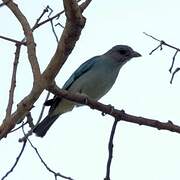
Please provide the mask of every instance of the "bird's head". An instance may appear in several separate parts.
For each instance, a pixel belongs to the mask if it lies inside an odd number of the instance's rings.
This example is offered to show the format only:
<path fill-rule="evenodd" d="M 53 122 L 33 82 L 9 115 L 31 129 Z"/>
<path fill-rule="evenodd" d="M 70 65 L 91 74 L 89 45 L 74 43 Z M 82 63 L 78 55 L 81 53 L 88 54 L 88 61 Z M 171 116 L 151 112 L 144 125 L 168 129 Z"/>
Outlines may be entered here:
<path fill-rule="evenodd" d="M 131 59 L 135 57 L 140 57 L 141 55 L 141 54 L 135 51 L 130 47 L 126 45 L 117 45 L 113 47 L 108 51 L 103 55 L 105 55 L 111 58 L 119 63 L 123 63 L 123 64 L 130 60 Z"/>

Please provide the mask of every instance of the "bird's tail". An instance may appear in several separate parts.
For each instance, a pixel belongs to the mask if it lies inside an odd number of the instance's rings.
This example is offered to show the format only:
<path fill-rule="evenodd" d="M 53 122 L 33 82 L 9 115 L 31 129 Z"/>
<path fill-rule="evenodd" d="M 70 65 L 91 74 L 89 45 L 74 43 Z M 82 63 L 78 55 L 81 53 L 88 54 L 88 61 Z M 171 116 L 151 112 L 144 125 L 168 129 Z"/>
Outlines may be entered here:
<path fill-rule="evenodd" d="M 45 117 L 42 121 L 43 122 L 41 122 L 35 127 L 33 131 L 36 135 L 40 137 L 44 137 L 47 132 L 51 126 L 60 115 L 58 113 L 57 115 L 51 116 L 49 116 L 49 115 Z"/>

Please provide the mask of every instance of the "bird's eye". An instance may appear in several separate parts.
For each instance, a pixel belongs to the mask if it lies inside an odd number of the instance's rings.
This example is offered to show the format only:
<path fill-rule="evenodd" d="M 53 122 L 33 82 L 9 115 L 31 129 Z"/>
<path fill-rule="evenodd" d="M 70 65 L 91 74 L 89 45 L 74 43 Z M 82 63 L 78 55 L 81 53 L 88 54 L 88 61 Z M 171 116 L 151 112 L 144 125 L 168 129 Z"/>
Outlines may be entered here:
<path fill-rule="evenodd" d="M 119 52 L 122 56 L 123 55 L 127 54 L 127 51 L 125 50 L 119 50 Z"/>

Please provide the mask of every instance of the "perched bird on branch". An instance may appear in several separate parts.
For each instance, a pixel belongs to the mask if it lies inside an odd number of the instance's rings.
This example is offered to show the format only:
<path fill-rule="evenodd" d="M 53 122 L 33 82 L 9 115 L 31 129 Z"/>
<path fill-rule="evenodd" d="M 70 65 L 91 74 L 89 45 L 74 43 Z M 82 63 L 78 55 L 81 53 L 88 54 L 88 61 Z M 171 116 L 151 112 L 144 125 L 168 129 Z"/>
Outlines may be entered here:
<path fill-rule="evenodd" d="M 81 65 L 70 77 L 64 85 L 62 89 L 66 90 L 72 93 L 79 93 L 87 96 L 95 100 L 98 100 L 106 94 L 111 88 L 115 82 L 119 72 L 122 66 L 131 59 L 135 57 L 140 57 L 141 55 L 130 47 L 125 45 L 116 45 L 108 51 L 100 56 L 96 56 L 88 60 Z M 66 112 L 71 111 L 75 106 L 79 106 L 81 105 L 57 96 L 54 96 L 54 98 L 45 102 L 45 105 L 50 107 L 48 115 L 38 124 L 33 131 L 38 136 L 43 137 L 47 132 L 51 126 L 59 116 Z"/>

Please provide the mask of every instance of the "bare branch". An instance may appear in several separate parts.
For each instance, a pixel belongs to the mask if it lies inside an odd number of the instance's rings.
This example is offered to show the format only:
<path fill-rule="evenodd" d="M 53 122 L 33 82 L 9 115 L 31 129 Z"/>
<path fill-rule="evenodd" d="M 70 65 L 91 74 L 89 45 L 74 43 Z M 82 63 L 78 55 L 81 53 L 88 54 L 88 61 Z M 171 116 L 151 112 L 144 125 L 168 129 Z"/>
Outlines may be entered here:
<path fill-rule="evenodd" d="M 64 11 L 64 10 L 60 12 L 50 18 L 47 19 L 41 22 L 36 23 L 33 27 L 32 30 L 33 31 L 43 25 L 47 23 L 48 22 L 49 22 L 58 17 L 65 12 Z"/>
<path fill-rule="evenodd" d="M 59 177 L 70 180 L 74 180 L 70 177 L 65 176 L 58 172 L 53 171 L 46 163 L 41 156 L 38 150 L 37 149 L 32 143 L 29 139 L 28 137 L 27 140 L 30 144 L 31 146 L 34 150 L 41 162 L 48 171 L 54 175 L 55 179 L 56 180 L 57 180 L 57 177 Z"/>
<path fill-rule="evenodd" d="M 87 0 L 80 5 L 81 12 L 82 12 L 88 7 L 92 0 Z"/>
<path fill-rule="evenodd" d="M 60 17 L 65 11 L 64 10 L 51 17 L 41 22 L 36 23 L 33 27 L 32 30 L 33 31 L 39 27 L 47 23 L 48 22 L 49 22 Z M 81 1 L 82 0 L 78 0 L 76 1 L 77 3 Z M 47 7 L 49 7 L 48 5 Z M 87 6 L 86 5 L 86 7 L 87 7 Z"/>
<path fill-rule="evenodd" d="M 149 55 L 153 55 L 151 54 L 156 51 L 156 50 L 160 48 L 162 51 L 162 43 L 160 43 L 157 47 L 150 52 Z"/>
<path fill-rule="evenodd" d="M 20 44 L 16 44 L 16 49 L 14 61 L 13 67 L 13 71 L 11 81 L 11 86 L 9 92 L 9 99 L 7 107 L 6 112 L 5 120 L 9 119 L 11 115 L 13 103 L 14 93 L 16 85 L 16 76 L 17 70 L 19 59 L 20 52 L 21 48 L 21 45 Z"/>
<path fill-rule="evenodd" d="M 159 130 L 168 130 L 173 132 L 180 133 L 180 126 L 174 124 L 170 121 L 166 122 L 161 122 L 157 120 L 140 117 L 134 116 L 126 113 L 122 110 L 120 110 L 113 108 L 113 110 L 111 105 L 106 105 L 89 98 L 86 96 L 85 96 L 78 94 L 73 94 L 67 91 L 63 90 L 59 88 L 54 84 L 53 86 L 49 88 L 49 91 L 59 96 L 67 99 L 78 103 L 80 104 L 87 105 L 91 108 L 103 112 L 103 114 L 108 114 L 112 116 L 117 119 L 120 119 L 127 122 L 134 123 L 151 127 L 156 128 Z"/>
<path fill-rule="evenodd" d="M 10 133 L 12 133 L 18 130 L 28 123 L 27 120 L 26 122 L 22 122 L 22 124 L 18 127 L 10 131 Z M 23 140 L 23 142 L 24 142 L 24 141 Z"/>
<path fill-rule="evenodd" d="M 45 71 L 43 73 L 43 78 L 47 80 L 50 84 L 52 81 L 56 76 L 62 66 L 65 62 L 69 55 L 72 51 L 76 43 L 76 42 L 79 38 L 82 30 L 85 24 L 85 20 L 82 15 L 79 7 L 76 1 L 74 0 L 68 0 L 70 1 L 64 0 L 64 5 L 67 19 L 66 24 L 59 42 L 55 53 L 53 57 Z"/>
<path fill-rule="evenodd" d="M 68 1 L 64 0 L 64 4 L 67 17 L 66 25 L 64 29 L 56 51 L 55 54 L 49 64 L 45 71 L 43 73 L 43 79 L 45 79 L 47 84 L 47 80 L 48 81 L 50 85 L 49 85 L 50 87 L 55 77 L 66 60 L 74 47 L 76 42 L 79 38 L 81 31 L 85 24 L 85 21 L 82 15 L 79 7 L 76 1 L 74 0 Z M 32 128 L 25 136 L 19 139 L 19 142 L 21 142 L 26 138 L 32 134 L 33 130 Z"/>
<path fill-rule="evenodd" d="M 172 84 L 175 74 L 180 70 L 180 68 L 176 68 L 174 72 L 173 71 L 172 76 L 170 82 Z"/>
<path fill-rule="evenodd" d="M 158 120 L 141 117 L 131 115 L 124 112 L 124 110 L 119 110 L 110 105 L 106 105 L 96 101 L 83 95 L 79 94 L 74 94 L 65 90 L 60 89 L 54 82 L 48 89 L 51 92 L 56 95 L 67 99 L 71 101 L 78 102 L 76 103 L 85 105 L 89 106 L 92 109 L 97 109 L 95 110 L 101 111 L 103 116 L 107 114 L 112 116 L 117 119 L 122 119 L 120 120 L 124 121 L 141 125 L 143 125 L 155 128 L 159 130 L 168 130 L 172 132 L 180 133 L 180 126 L 173 124 L 172 121 L 169 120 L 168 122 L 161 122 Z M 33 134 L 32 133 L 34 128 L 33 128 L 23 137 L 19 139 L 19 142 L 23 142 L 25 138 Z M 36 127 L 38 123 L 34 126 Z"/>
<path fill-rule="evenodd" d="M 14 43 L 17 44 L 27 45 L 25 44 L 27 43 L 20 41 L 10 38 L 2 36 L 0 36 L 0 38 Z"/>
<path fill-rule="evenodd" d="M 161 44 L 169 47 L 178 51 L 180 51 L 180 48 L 178 48 L 169 44 L 162 40 L 160 40 L 151 35 L 147 34 L 148 33 L 143 32 L 144 34 L 150 37 L 155 40 L 160 42 Z"/>
<path fill-rule="evenodd" d="M 150 37 L 155 40 L 160 42 L 162 41 L 149 34 L 145 32 L 142 33 L 145 34 L 145 35 Z"/>
<path fill-rule="evenodd" d="M 115 132 L 117 125 L 117 123 L 120 121 L 117 119 L 116 118 L 113 124 L 109 140 L 108 148 L 109 154 L 107 163 L 106 172 L 106 178 L 105 176 L 104 180 L 110 180 L 110 173 L 111 163 L 113 155 L 113 141 Z"/>
<path fill-rule="evenodd" d="M 30 130 L 25 134 L 24 135 L 22 138 L 19 138 L 19 142 L 24 142 L 24 140 L 25 140 L 30 136 L 32 135 L 34 129 L 39 123 L 42 118 L 45 107 L 43 103 L 42 109 L 39 116 L 38 120 L 34 126 L 32 126 Z M 50 95 L 50 92 L 48 92 L 46 97 L 45 102 L 47 101 Z"/>
<path fill-rule="evenodd" d="M 31 28 L 26 18 L 15 3 L 13 1 L 9 1 L 6 5 L 12 12 L 16 17 L 20 23 L 23 29 L 26 38 L 27 44 L 26 42 L 27 46 L 28 58 L 31 65 L 32 70 L 34 79 L 34 81 L 37 81 L 40 77 L 40 68 L 37 60 L 35 46 L 34 38 L 32 32 Z M 4 3 L 6 3 L 6 0 L 3 0 Z"/>
<path fill-rule="evenodd" d="M 24 118 L 27 114 L 33 107 L 34 102 L 36 101 L 42 92 L 43 90 L 43 85 L 46 84 L 42 82 L 38 84 L 41 87 L 33 87 L 33 88 L 29 95 L 24 98 L 17 106 L 17 110 L 12 114 L 10 118 L 3 122 L 0 127 L 0 139 L 7 136 L 8 133 L 14 128 L 16 124 L 19 120 Z"/>
<path fill-rule="evenodd" d="M 56 24 L 55 25 L 55 26 L 59 26 L 64 29 L 64 27 L 60 22 Z"/>
<path fill-rule="evenodd" d="M 155 40 L 160 42 L 160 45 L 159 45 L 149 53 L 150 55 L 160 47 L 160 50 L 162 50 L 162 45 L 164 45 L 168 47 L 176 50 L 176 51 L 172 59 L 172 63 L 170 68 L 169 71 L 171 73 L 172 73 L 172 69 L 174 65 L 175 59 L 177 55 L 177 54 L 180 50 L 180 48 L 178 48 L 169 44 L 162 40 L 160 40 L 151 35 L 147 34 L 148 33 L 143 32 L 144 34 L 150 37 Z M 172 85 L 172 82 L 176 73 L 180 70 L 180 68 L 175 68 L 177 69 L 173 72 L 170 82 Z"/>
<path fill-rule="evenodd" d="M 1 179 L 2 180 L 4 180 L 9 174 L 13 172 L 14 169 L 19 161 L 21 156 L 22 156 L 22 154 L 24 151 L 26 144 L 27 141 L 24 141 L 20 152 L 18 156 L 17 157 L 15 162 L 11 168 Z"/>
<path fill-rule="evenodd" d="M 38 25 L 41 19 L 45 14 L 46 12 L 47 14 L 49 6 L 47 6 L 43 11 L 39 17 L 37 19 L 33 27 L 32 26 L 32 31 L 33 31 L 37 28 L 40 27 Z M 37 27 L 37 26 L 38 26 L 38 27 Z"/>
<path fill-rule="evenodd" d="M 51 25 L 52 31 L 55 37 L 57 44 L 58 42 L 58 37 L 55 31 L 54 27 L 53 20 L 50 21 Z M 53 11 L 48 5 L 48 8 L 50 11 L 49 15 L 48 16 L 49 19 Z"/>
<path fill-rule="evenodd" d="M 50 15 L 52 14 L 53 10 L 48 6 L 47 5 L 48 10 L 49 8 L 51 12 L 50 13 L 48 16 L 48 19 L 50 19 L 50 21 L 53 33 L 57 42 L 58 42 L 58 37 L 56 33 L 54 28 L 53 21 L 55 18 L 55 17 L 59 17 L 62 12 L 64 12 L 63 10 L 60 14 L 59 12 L 57 16 L 56 14 L 55 16 L 51 18 Z M 79 7 L 80 7 L 81 13 L 85 10 L 92 0 L 86 0 L 86 1 L 82 3 Z M 64 26 L 59 23 L 58 23 L 54 26 L 60 25 L 60 28 L 61 26 L 64 30 Z M 79 0 L 80 1 L 75 1 L 77 2 L 81 1 Z"/>
<path fill-rule="evenodd" d="M 8 2 L 12 1 L 10 0 L 6 0 L 6 1 L 0 4 L 0 8 L 1 7 L 8 4 Z"/>
<path fill-rule="evenodd" d="M 64 0 L 64 5 L 66 13 L 67 18 L 64 30 L 58 44 L 56 51 L 49 64 L 45 70 L 36 83 L 34 83 L 33 87 L 29 95 L 28 95 L 18 104 L 17 109 L 11 116 L 7 121 L 0 126 L 0 139 L 4 138 L 9 133 L 11 129 L 13 129 L 19 119 L 26 116 L 33 106 L 34 102 L 39 98 L 44 89 L 50 86 L 57 74 L 72 51 L 76 43 L 80 36 L 82 30 L 85 24 L 85 18 L 82 16 L 80 8 L 75 0 Z M 29 25 L 24 17 L 18 8 L 16 4 L 10 1 L 8 4 L 8 6 L 20 21 L 20 23 L 22 19 L 22 24 L 27 40 L 28 51 L 29 59 L 32 65 L 32 69 L 36 72 L 34 65 L 37 69 L 36 62 L 37 64 L 35 51 L 34 40 Z M 23 26 L 25 23 L 25 27 Z"/>
<path fill-rule="evenodd" d="M 170 73 L 172 73 L 173 66 L 174 66 L 175 59 L 178 53 L 178 50 L 176 50 L 175 54 L 174 54 L 171 66 L 169 70 Z"/>

